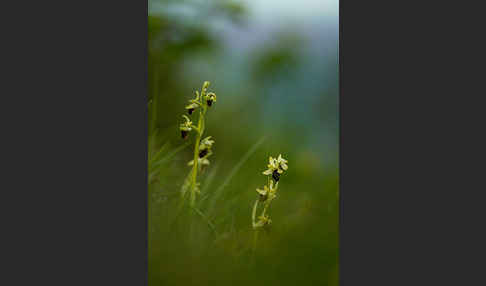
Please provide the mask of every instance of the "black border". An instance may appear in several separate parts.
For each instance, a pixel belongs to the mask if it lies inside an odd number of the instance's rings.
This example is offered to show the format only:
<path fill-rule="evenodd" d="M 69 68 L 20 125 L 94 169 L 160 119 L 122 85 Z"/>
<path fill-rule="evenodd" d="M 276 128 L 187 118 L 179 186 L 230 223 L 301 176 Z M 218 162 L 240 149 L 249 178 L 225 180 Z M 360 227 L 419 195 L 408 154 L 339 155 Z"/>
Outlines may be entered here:
<path fill-rule="evenodd" d="M 483 72 L 477 67 L 483 63 L 484 45 L 478 43 L 483 25 L 477 25 L 475 11 L 480 11 L 469 6 L 444 3 L 379 1 L 341 1 L 340 7 L 340 285 L 355 285 L 461 285 L 484 284 L 484 274 L 479 270 L 478 253 L 484 253 L 484 237 L 482 231 L 484 207 L 478 206 L 484 201 L 477 196 L 484 188 L 484 179 L 478 175 L 478 166 L 469 160 L 478 161 L 478 155 L 484 147 L 484 140 L 477 139 L 478 130 L 483 130 L 484 114 L 478 95 L 484 93 L 484 81 L 477 80 Z"/>
<path fill-rule="evenodd" d="M 9 265 L 2 272 L 1 285 L 148 285 L 147 268 L 147 98 L 147 1 L 88 1 L 72 3 L 57 2 L 27 3 L 10 3 L 19 7 L 3 7 L 5 24 L 9 32 L 1 35 L 4 49 L 2 95 L 13 101 L 1 105 L 13 113 L 2 121 L 10 127 L 4 129 L 2 150 L 6 151 L 2 160 L 8 167 L 2 178 L 2 189 L 7 195 L 2 198 L 4 217 L 11 222 L 2 229 L 2 237 L 7 238 L 2 253 Z"/>

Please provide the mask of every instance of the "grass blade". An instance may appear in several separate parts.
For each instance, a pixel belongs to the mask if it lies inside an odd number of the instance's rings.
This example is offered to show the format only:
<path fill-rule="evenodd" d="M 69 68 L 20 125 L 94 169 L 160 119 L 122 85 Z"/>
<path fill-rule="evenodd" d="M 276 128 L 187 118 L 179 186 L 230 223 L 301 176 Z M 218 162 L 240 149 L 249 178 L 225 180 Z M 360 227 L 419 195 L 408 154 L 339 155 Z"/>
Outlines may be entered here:
<path fill-rule="evenodd" d="M 208 209 L 208 213 L 212 213 L 213 210 L 216 202 L 221 196 L 225 188 L 229 183 L 234 176 L 240 169 L 243 165 L 249 158 L 265 140 L 265 137 L 262 137 L 259 141 L 254 144 L 244 155 L 235 166 L 234 166 L 225 180 L 218 188 L 215 192 L 209 208 Z"/>
<path fill-rule="evenodd" d="M 156 167 L 168 161 L 174 156 L 185 148 L 189 146 L 190 144 L 189 142 L 185 143 L 185 144 L 178 147 L 172 151 L 167 155 L 159 160 L 159 161 L 154 163 L 153 166 Z"/>
<path fill-rule="evenodd" d="M 199 202 L 197 203 L 202 204 L 202 202 L 210 196 L 210 193 L 207 193 L 206 191 L 209 187 L 216 176 L 217 172 L 218 169 L 220 165 L 218 164 L 212 169 L 211 170 L 206 179 L 204 185 L 201 190 L 201 194 L 203 194 L 203 195 L 199 201 Z"/>
<path fill-rule="evenodd" d="M 208 225 L 214 233 L 217 238 L 218 234 L 214 225 L 207 216 L 204 215 L 200 210 L 195 207 L 192 207 L 192 208 L 197 214 L 203 218 L 203 219 Z"/>

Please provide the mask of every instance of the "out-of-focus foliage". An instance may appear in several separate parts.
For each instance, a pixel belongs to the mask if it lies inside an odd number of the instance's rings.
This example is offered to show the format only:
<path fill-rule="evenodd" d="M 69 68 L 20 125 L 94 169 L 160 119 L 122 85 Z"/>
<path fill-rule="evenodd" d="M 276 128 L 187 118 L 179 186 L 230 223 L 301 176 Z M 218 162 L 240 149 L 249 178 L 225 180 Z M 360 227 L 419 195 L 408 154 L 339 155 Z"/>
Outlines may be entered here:
<path fill-rule="evenodd" d="M 260 82 L 271 81 L 280 77 L 285 77 L 289 74 L 298 69 L 300 63 L 299 54 L 302 41 L 295 32 L 285 31 L 287 32 L 275 35 L 275 41 L 268 46 L 260 50 L 254 52 L 251 73 L 253 81 Z"/>

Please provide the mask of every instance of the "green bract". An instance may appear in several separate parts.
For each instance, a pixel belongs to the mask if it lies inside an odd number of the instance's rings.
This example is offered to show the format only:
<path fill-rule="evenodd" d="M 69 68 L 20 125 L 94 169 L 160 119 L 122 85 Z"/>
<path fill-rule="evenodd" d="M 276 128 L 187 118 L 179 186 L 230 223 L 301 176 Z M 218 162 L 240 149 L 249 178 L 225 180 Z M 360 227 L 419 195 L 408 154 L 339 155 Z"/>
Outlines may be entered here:
<path fill-rule="evenodd" d="M 192 129 L 192 122 L 186 115 L 182 115 L 183 117 L 186 121 L 184 123 L 180 124 L 180 130 L 185 131 L 191 131 Z"/>
<path fill-rule="evenodd" d="M 278 181 L 275 185 L 275 188 L 273 182 L 274 181 L 270 181 L 269 186 L 265 185 L 262 189 L 257 188 L 256 191 L 265 198 L 266 201 L 268 199 L 269 201 L 273 200 L 276 196 L 276 192 L 278 187 Z"/>
<path fill-rule="evenodd" d="M 261 227 L 268 225 L 269 225 L 273 222 L 272 221 L 267 215 L 262 215 L 258 217 L 258 221 L 255 223 L 254 224 L 254 228 L 258 228 Z"/>

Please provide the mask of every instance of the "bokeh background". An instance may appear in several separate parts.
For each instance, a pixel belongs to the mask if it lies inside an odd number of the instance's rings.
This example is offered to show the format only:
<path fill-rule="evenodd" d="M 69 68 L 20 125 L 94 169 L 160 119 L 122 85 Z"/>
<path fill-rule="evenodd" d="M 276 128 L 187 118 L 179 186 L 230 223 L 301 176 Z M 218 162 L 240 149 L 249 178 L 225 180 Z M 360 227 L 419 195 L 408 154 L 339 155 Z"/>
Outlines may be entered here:
<path fill-rule="evenodd" d="M 338 118 L 339 85 L 338 68 L 339 35 L 338 0 L 309 0 L 299 1 L 149 0 L 148 34 L 149 122 L 149 214 L 149 285 L 324 285 L 337 285 L 339 273 L 338 215 L 339 179 L 338 152 L 339 125 Z M 185 164 L 192 159 L 193 138 L 182 140 L 178 129 L 187 100 L 191 99 L 206 79 L 211 82 L 210 91 L 217 93 L 217 103 L 208 110 L 205 135 L 211 135 L 215 141 L 210 165 L 200 177 L 201 191 L 197 205 L 204 217 L 180 207 L 180 188 L 190 168 Z M 266 184 L 266 177 L 260 173 L 266 169 L 268 157 L 282 154 L 289 162 L 289 170 L 280 178 L 278 198 L 272 202 L 270 213 L 273 225 L 259 234 L 255 245 L 251 225 L 251 210 L 256 197 L 255 189 Z"/>

